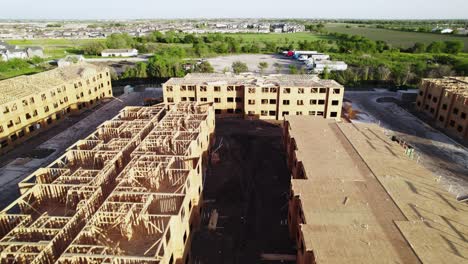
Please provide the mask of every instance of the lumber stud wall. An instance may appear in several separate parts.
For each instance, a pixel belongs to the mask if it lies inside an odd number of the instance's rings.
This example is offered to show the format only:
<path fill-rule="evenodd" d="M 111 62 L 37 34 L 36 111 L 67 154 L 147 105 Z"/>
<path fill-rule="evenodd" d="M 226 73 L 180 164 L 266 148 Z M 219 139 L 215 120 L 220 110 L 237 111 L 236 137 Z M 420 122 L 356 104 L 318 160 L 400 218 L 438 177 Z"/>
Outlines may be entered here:
<path fill-rule="evenodd" d="M 0 263 L 145 263 L 151 264 L 184 262 L 188 257 L 188 248 L 191 240 L 190 232 L 199 225 L 199 211 L 201 200 L 203 167 L 214 129 L 214 110 L 211 104 L 180 103 L 175 105 L 162 104 L 151 107 L 126 107 L 115 117 L 99 126 L 95 132 L 71 146 L 66 153 L 48 166 L 37 170 L 20 183 L 21 196 L 0 213 Z"/>

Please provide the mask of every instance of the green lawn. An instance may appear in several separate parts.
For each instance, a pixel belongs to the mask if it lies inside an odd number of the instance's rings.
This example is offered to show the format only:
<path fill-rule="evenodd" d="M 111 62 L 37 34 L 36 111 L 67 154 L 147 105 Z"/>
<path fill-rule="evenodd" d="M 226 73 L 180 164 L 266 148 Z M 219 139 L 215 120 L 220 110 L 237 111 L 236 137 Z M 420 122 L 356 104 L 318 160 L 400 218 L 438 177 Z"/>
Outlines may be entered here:
<path fill-rule="evenodd" d="M 44 71 L 42 69 L 36 68 L 32 67 L 34 68 L 29 68 L 17 69 L 9 71 L 4 72 L 0 72 L 0 80 L 6 79 L 22 75 L 27 75 L 36 73 Z"/>
<path fill-rule="evenodd" d="M 95 41 L 100 41 L 104 42 L 106 39 L 35 39 L 33 40 L 10 40 L 6 42 L 13 45 L 17 45 L 21 47 L 26 46 L 40 46 L 44 48 L 45 55 L 51 58 L 60 58 L 65 56 L 69 54 L 81 54 L 81 48 L 84 44 Z"/>
<path fill-rule="evenodd" d="M 361 35 L 373 40 L 381 40 L 386 42 L 394 47 L 398 47 L 407 48 L 413 46 L 415 42 L 419 42 L 427 44 L 436 41 L 440 41 L 459 40 L 464 42 L 464 51 L 468 53 L 468 37 L 457 36 L 427 33 L 398 31 L 396 30 L 381 29 L 369 27 L 358 27 L 358 25 L 349 25 L 351 28 L 347 28 L 345 23 L 329 23 L 331 24 L 326 24 L 325 29 L 330 32 L 334 32 L 355 35 Z"/>

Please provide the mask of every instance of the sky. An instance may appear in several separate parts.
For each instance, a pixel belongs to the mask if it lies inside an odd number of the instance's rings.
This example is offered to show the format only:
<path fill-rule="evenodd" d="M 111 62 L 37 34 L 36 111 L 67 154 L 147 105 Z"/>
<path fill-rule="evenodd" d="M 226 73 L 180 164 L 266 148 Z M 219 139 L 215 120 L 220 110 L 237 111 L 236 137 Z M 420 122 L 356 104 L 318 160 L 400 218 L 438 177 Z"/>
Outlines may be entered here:
<path fill-rule="evenodd" d="M 148 18 L 159 19 L 182 18 L 313 18 L 345 18 L 368 19 L 468 19 L 468 0 L 354 0 L 290 0 L 286 1 L 270 0 L 165 0 L 39 0 L 1 0 L 0 7 L 0 19 L 141 19 Z"/>

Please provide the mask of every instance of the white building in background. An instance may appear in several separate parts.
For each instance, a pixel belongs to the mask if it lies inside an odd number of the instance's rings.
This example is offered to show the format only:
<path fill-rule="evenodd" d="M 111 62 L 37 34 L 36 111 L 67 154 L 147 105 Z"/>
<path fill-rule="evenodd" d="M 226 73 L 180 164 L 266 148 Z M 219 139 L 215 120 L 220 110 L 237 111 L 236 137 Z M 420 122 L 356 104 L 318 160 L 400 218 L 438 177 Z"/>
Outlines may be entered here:
<path fill-rule="evenodd" d="M 442 30 L 441 29 L 441 34 L 449 34 L 453 33 L 453 29 L 447 28 Z"/>
<path fill-rule="evenodd" d="M 36 57 L 44 57 L 43 50 L 41 47 L 32 47 L 20 48 L 16 45 L 9 45 L 8 43 L 0 41 L 0 60 L 6 61 L 17 58 L 20 59 L 26 59 Z"/>
<path fill-rule="evenodd" d="M 6 61 L 17 58 L 20 59 L 26 59 L 29 57 L 24 49 L 7 49 L 5 50 L 1 50 L 0 52 L 2 60 Z"/>
<path fill-rule="evenodd" d="M 457 28 L 456 33 L 458 35 L 468 35 L 468 29 L 464 28 Z"/>
<path fill-rule="evenodd" d="M 24 51 L 26 51 L 28 58 L 38 57 L 43 58 L 44 56 L 43 48 L 39 47 L 29 47 Z"/>
<path fill-rule="evenodd" d="M 136 49 L 106 49 L 101 52 L 101 56 L 104 57 L 133 57 L 138 56 L 138 50 Z"/>

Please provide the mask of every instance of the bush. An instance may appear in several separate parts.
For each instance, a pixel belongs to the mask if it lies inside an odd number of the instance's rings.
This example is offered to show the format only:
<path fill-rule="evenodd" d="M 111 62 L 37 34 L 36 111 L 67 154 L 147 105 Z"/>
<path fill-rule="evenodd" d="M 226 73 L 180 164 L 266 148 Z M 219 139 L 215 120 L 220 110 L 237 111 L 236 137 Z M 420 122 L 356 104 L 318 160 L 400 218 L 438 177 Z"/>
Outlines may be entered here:
<path fill-rule="evenodd" d="M 232 69 L 234 73 L 238 74 L 242 72 L 248 72 L 249 70 L 246 64 L 240 61 L 234 61 L 232 65 Z"/>

